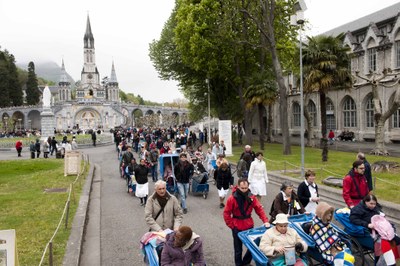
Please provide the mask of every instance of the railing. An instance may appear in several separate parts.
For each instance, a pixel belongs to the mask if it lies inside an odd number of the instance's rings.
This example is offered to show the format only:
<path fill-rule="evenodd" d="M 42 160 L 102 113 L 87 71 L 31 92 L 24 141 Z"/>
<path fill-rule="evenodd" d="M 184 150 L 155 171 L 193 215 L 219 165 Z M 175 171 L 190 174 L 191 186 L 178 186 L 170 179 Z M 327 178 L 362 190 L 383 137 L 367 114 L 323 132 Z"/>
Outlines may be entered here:
<path fill-rule="evenodd" d="M 54 265 L 53 260 L 53 243 L 54 239 L 58 232 L 63 222 L 63 220 L 65 224 L 65 229 L 69 228 L 68 227 L 69 217 L 70 204 L 71 200 L 71 196 L 72 194 L 73 203 L 76 204 L 75 194 L 74 189 L 74 187 L 77 183 L 79 180 L 79 185 L 81 188 L 82 184 L 82 177 L 81 179 L 82 174 L 86 171 L 88 164 L 88 156 L 86 155 L 82 155 L 84 163 L 83 167 L 81 171 L 77 176 L 75 180 L 70 184 L 70 187 L 67 200 L 62 214 L 56 229 L 53 234 L 48 243 L 47 243 L 42 255 L 39 265 L 40 266 L 43 264 L 47 252 L 48 250 L 48 264 L 52 266 Z M 65 221 L 64 221 L 64 217 L 65 217 Z"/>

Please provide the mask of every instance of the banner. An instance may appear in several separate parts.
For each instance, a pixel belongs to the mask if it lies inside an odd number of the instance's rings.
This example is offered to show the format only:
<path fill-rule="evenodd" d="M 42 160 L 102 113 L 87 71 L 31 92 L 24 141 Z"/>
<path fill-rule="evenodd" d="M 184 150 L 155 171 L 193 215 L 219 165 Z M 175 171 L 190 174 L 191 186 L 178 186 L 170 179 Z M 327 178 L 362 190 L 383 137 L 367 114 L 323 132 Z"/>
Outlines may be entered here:
<path fill-rule="evenodd" d="M 219 142 L 224 141 L 225 147 L 226 145 L 226 150 L 225 152 L 226 156 L 232 156 L 232 124 L 231 120 L 219 120 L 218 123 Z"/>

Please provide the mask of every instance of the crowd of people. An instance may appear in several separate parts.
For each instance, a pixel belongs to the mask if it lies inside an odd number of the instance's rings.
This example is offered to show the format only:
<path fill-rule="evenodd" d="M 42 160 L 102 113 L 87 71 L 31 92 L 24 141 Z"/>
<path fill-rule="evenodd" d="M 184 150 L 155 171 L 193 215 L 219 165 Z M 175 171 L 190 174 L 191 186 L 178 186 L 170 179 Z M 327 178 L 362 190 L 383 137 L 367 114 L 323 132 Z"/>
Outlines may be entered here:
<path fill-rule="evenodd" d="M 308 247 L 295 230 L 288 227 L 290 216 L 304 213 L 313 215 L 312 223 L 309 232 L 327 265 L 335 265 L 335 259 L 347 257 L 346 265 L 352 265 L 354 259 L 348 246 L 331 224 L 334 208 L 320 198 L 315 172 L 311 170 L 306 171 L 303 182 L 299 184 L 297 191 L 290 181 L 283 181 L 280 189 L 270 206 L 269 219 L 262 203 L 262 197 L 267 195 L 268 175 L 263 153 L 252 151 L 251 146 L 246 145 L 236 168 L 238 180 L 235 184 L 230 162 L 225 156 L 225 149 L 223 141 L 213 143 L 204 153 L 202 149 L 204 145 L 196 145 L 196 142 L 188 142 L 188 136 L 193 134 L 186 128 L 179 128 L 172 135 L 170 130 L 152 130 L 140 129 L 129 134 L 125 132 L 115 132 L 116 147 L 121 158 L 122 170 L 126 167 L 135 175 L 138 186 L 137 191 L 144 191 L 144 194 L 136 193 L 145 209 L 145 219 L 152 236 L 167 232 L 173 232 L 163 236 L 163 249 L 159 251 L 160 265 L 205 265 L 201 236 L 194 233 L 190 227 L 183 224 L 184 215 L 188 213 L 187 195 L 190 181 L 194 170 L 201 166 L 209 177 L 213 177 L 218 191 L 219 206 L 223 211 L 223 219 L 232 232 L 235 265 L 249 265 L 252 259 L 250 251 L 243 253 L 243 244 L 238 236 L 239 232 L 254 228 L 253 209 L 263 222 L 267 229 L 261 240 L 259 247 L 274 265 L 285 265 L 285 253 L 294 251 L 296 255 L 292 265 L 306 265 L 307 261 L 298 255 L 307 251 Z M 343 180 L 343 199 L 351 211 L 353 219 L 362 207 L 364 215 L 370 201 L 368 197 L 373 196 L 372 201 L 378 202 L 372 194 L 373 188 L 370 166 L 363 153 L 358 153 L 352 168 Z M 136 151 L 140 160 L 140 166 L 149 168 L 147 172 L 143 171 L 143 177 L 150 173 L 155 186 L 155 192 L 148 197 L 148 186 L 143 190 L 140 174 L 135 172 L 136 162 L 132 152 Z M 179 160 L 173 165 L 169 164 L 165 165 L 163 174 L 157 175 L 157 167 L 159 156 L 165 153 L 179 153 Z M 167 191 L 168 177 L 174 174 L 179 192 L 177 197 Z M 364 227 L 371 229 L 372 224 L 363 222 Z M 359 223 L 366 218 L 355 219 L 355 225 Z M 398 238 L 392 239 L 397 244 Z"/>

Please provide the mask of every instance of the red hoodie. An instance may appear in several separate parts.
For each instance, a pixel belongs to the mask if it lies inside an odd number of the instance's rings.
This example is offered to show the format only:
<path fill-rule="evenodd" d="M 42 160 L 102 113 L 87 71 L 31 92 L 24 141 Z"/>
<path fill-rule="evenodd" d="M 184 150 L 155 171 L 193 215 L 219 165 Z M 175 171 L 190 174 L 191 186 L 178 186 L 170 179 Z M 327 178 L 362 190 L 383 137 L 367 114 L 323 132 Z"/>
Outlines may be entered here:
<path fill-rule="evenodd" d="M 264 223 L 268 222 L 268 219 L 264 211 L 262 206 L 255 196 L 251 194 L 249 196 L 252 200 L 251 204 L 248 208 L 249 203 L 245 202 L 244 207 L 245 211 L 247 208 L 246 215 L 249 218 L 239 219 L 234 217 L 242 217 L 237 201 L 238 196 L 236 192 L 238 186 L 235 186 L 232 191 L 232 195 L 228 199 L 223 213 L 225 222 L 228 227 L 232 229 L 236 228 L 240 231 L 247 230 L 254 227 L 254 221 L 251 215 L 253 208 L 257 214 Z"/>
<path fill-rule="evenodd" d="M 367 181 L 364 175 L 361 175 L 353 170 L 351 170 L 347 176 L 343 179 L 343 188 L 342 192 L 343 198 L 348 207 L 356 206 L 369 192 Z M 357 190 L 356 184 L 354 182 L 356 182 L 359 189 Z M 353 179 L 352 177 L 350 174 L 353 174 Z M 354 181 L 353 180 L 354 177 Z"/>

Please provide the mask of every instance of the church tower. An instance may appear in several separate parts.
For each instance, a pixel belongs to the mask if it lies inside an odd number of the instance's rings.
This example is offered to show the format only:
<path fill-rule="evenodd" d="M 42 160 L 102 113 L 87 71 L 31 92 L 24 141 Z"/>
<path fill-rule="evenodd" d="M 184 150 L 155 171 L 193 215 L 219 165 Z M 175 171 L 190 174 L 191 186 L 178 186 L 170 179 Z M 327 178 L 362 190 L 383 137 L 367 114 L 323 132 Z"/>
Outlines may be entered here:
<path fill-rule="evenodd" d="M 91 28 L 90 20 L 88 14 L 87 21 L 86 30 L 84 36 L 84 65 L 81 74 L 81 84 L 77 91 L 76 97 L 78 101 L 80 100 L 89 99 L 104 100 L 105 96 L 104 90 L 101 86 L 100 81 L 100 76 L 96 65 L 95 56 L 94 37 Z"/>
<path fill-rule="evenodd" d="M 107 92 L 107 100 L 110 101 L 116 102 L 119 101 L 119 90 L 118 83 L 115 70 L 114 63 L 113 61 L 112 63 L 112 67 L 110 79 L 108 80 L 106 88 Z"/>
<path fill-rule="evenodd" d="M 62 60 L 62 64 L 61 71 L 60 79 L 58 85 L 59 86 L 58 93 L 58 97 L 60 102 L 70 101 L 71 99 L 71 89 L 70 85 L 71 85 L 68 79 L 64 64 L 64 60 Z"/>

